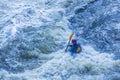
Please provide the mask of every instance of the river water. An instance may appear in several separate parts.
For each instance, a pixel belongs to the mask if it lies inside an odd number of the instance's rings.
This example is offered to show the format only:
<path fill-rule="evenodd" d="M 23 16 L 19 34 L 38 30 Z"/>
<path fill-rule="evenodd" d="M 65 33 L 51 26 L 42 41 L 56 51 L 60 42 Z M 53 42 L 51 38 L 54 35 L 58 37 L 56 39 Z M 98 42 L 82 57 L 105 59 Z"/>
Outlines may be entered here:
<path fill-rule="evenodd" d="M 79 23 L 84 24 L 84 26 L 88 27 L 92 27 L 90 25 L 86 26 L 87 25 L 95 20 L 97 16 L 102 15 L 97 13 L 99 12 L 99 11 L 95 13 L 96 15 L 93 15 L 90 19 L 90 14 L 85 11 L 84 14 L 79 12 L 83 11 L 85 6 L 89 6 L 88 7 L 92 4 L 97 1 L 97 0 L 1 0 L 0 3 L 0 80 L 120 80 L 120 61 L 119 59 L 115 60 L 116 55 L 115 54 L 115 53 L 119 53 L 119 50 L 112 51 L 109 54 L 108 48 L 103 48 L 102 50 L 100 41 L 98 41 L 98 45 L 100 46 L 96 46 L 93 37 L 94 35 L 90 36 L 90 38 L 87 38 L 86 34 L 90 35 L 88 34 L 90 33 L 84 33 L 86 29 L 89 31 L 88 28 L 84 29 L 84 28 L 79 25 Z M 71 57 L 69 52 L 64 51 L 66 47 L 69 37 L 69 35 L 73 32 L 75 33 L 74 38 L 76 38 L 79 40 L 77 41 L 81 43 L 82 48 L 82 52 L 75 58 Z M 112 49 L 116 46 L 118 50 L 120 48 L 118 47 L 119 41 L 117 41 L 116 45 L 113 46 L 112 45 Z M 118 22 L 116 30 L 120 30 Z M 95 28 L 89 28 L 92 30 L 96 30 L 96 32 L 99 31 Z M 100 26 L 96 22 L 96 26 Z M 107 0 L 105 5 L 108 5 Z M 116 0 L 116 2 L 120 2 L 119 0 Z M 88 17 L 88 24 L 86 21 Z M 101 2 L 103 0 L 98 0 L 99 1 Z M 79 16 L 80 14 L 84 17 Z M 117 8 L 114 9 L 117 10 Z M 95 6 L 98 7 L 100 6 Z M 80 35 L 85 35 L 83 36 Z"/>

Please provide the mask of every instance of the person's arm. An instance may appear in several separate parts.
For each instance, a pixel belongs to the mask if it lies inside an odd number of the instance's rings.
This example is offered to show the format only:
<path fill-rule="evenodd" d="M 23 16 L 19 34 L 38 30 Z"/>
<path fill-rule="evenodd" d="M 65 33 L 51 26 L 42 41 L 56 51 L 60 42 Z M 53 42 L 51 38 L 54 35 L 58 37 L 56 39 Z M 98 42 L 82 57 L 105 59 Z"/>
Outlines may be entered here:
<path fill-rule="evenodd" d="M 72 47 L 72 45 L 67 45 L 70 47 Z"/>
<path fill-rule="evenodd" d="M 81 46 L 82 45 L 78 44 L 77 52 L 81 52 L 82 51 Z"/>

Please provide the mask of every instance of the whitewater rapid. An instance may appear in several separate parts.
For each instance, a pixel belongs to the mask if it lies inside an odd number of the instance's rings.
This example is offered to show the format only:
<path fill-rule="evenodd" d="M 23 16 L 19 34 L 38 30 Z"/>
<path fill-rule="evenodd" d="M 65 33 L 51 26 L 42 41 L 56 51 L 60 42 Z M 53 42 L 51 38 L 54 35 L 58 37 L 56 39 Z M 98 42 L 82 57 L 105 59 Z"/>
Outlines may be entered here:
<path fill-rule="evenodd" d="M 91 3 L 97 0 L 24 0 L 4 0 L 0 1 L 0 36 L 0 80 L 120 80 L 120 60 L 114 60 L 115 56 L 114 54 L 104 53 L 97 51 L 89 44 L 85 44 L 85 40 L 84 42 L 76 32 L 73 38 L 77 38 L 82 45 L 82 52 L 75 58 L 72 57 L 69 52 L 65 52 L 64 50 L 67 44 L 68 39 L 70 34 L 73 32 L 79 31 L 81 32 L 83 31 L 76 28 L 71 27 L 71 23 L 68 21 L 71 16 L 73 16 L 74 12 L 78 7 L 78 6 L 82 8 L 90 3 Z"/>
<path fill-rule="evenodd" d="M 3 80 L 22 80 L 55 80 L 88 80 L 119 80 L 120 78 L 120 61 L 118 60 L 113 60 L 113 56 L 114 57 L 112 54 L 110 55 L 106 53 L 100 53 L 94 50 L 92 47 L 88 46 L 82 46 L 83 48 L 83 52 L 75 58 L 73 60 L 73 57 L 68 54 L 70 53 L 65 53 L 64 50 L 61 50 L 56 52 L 50 55 L 54 58 L 45 63 L 41 66 L 38 68 L 32 70 L 28 70 L 23 73 L 15 74 L 9 74 L 8 72 L 4 71 L 2 72 L 2 76 L 1 76 Z"/>

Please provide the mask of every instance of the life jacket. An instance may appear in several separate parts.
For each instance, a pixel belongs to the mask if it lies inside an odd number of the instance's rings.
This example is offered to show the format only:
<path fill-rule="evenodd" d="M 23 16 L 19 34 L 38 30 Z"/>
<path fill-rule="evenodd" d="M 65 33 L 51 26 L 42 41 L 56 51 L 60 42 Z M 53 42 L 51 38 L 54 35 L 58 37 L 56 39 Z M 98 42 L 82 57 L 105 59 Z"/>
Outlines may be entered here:
<path fill-rule="evenodd" d="M 80 53 L 82 50 L 80 44 L 73 44 L 75 45 L 71 45 L 71 47 L 70 52 L 75 53 Z"/>

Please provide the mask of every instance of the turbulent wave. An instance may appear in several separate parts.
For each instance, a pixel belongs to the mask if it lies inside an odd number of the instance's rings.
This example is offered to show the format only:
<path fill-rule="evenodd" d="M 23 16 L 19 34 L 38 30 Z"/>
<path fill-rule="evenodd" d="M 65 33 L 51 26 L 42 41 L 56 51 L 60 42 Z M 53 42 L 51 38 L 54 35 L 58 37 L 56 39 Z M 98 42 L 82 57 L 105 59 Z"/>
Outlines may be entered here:
<path fill-rule="evenodd" d="M 120 60 L 113 60 L 117 57 L 113 53 L 118 54 L 119 59 L 119 29 L 120 31 L 119 24 L 119 0 L 104 0 L 106 1 L 100 0 L 1 0 L 0 3 L 0 61 L 0 80 L 120 80 Z M 83 49 L 81 53 L 77 57 L 73 59 L 69 52 L 65 53 L 64 50 L 67 44 L 66 44 L 70 34 L 72 31 L 75 33 L 74 37 L 78 39 L 78 42 L 80 42 Z M 112 36 L 109 32 L 113 31 Z M 104 46 L 103 43 L 107 43 Z M 111 44 L 113 46 L 110 48 Z"/>
<path fill-rule="evenodd" d="M 120 61 L 118 60 L 113 60 L 114 55 L 110 55 L 106 53 L 99 53 L 94 50 L 94 49 L 89 46 L 83 46 L 83 52 L 74 59 L 68 54 L 70 53 L 64 53 L 63 50 L 61 50 L 57 52 L 52 54 L 51 56 L 55 57 L 54 58 L 43 64 L 43 65 L 36 69 L 29 71 L 25 71 L 24 73 L 16 74 L 10 74 L 5 71 L 2 72 L 1 79 L 6 80 L 14 79 L 21 80 L 74 80 L 72 79 L 79 80 L 119 80 L 120 78 Z"/>
<path fill-rule="evenodd" d="M 71 29 L 72 29 L 76 30 L 74 31 L 79 37 L 79 38 L 83 38 L 86 43 L 91 43 L 95 49 L 100 51 L 103 52 L 114 53 L 116 56 L 116 58 L 120 58 L 120 54 L 119 56 L 120 50 L 120 24 L 119 26 L 120 20 L 120 5 L 119 7 L 120 1 L 118 0 L 114 0 L 116 1 L 110 0 L 95 0 L 81 7 L 81 5 L 78 5 L 75 10 L 74 14 L 69 20 L 71 23 Z M 77 28 L 77 32 L 76 29 L 76 27 Z"/>
<path fill-rule="evenodd" d="M 48 54 L 55 51 L 63 48 L 65 43 L 66 43 L 67 39 L 66 35 L 70 34 L 70 30 L 68 29 L 66 17 L 62 17 L 65 15 L 65 10 L 59 6 L 57 5 L 57 1 L 45 1 L 47 0 L 39 1 L 26 1 L 22 0 L 16 1 L 17 0 L 10 1 L 6 0 L 4 1 L 0 1 L 0 12 L 2 16 L 0 16 L 1 17 L 0 24 L 0 60 L 0 67 L 9 71 L 16 72 L 23 71 L 26 69 L 31 69 L 39 66 L 42 65 L 37 62 L 41 62 L 43 59 L 40 57 L 44 56 L 40 54 Z M 33 67 L 30 66 L 33 65 Z M 30 62 L 33 61 L 32 63 Z"/>

